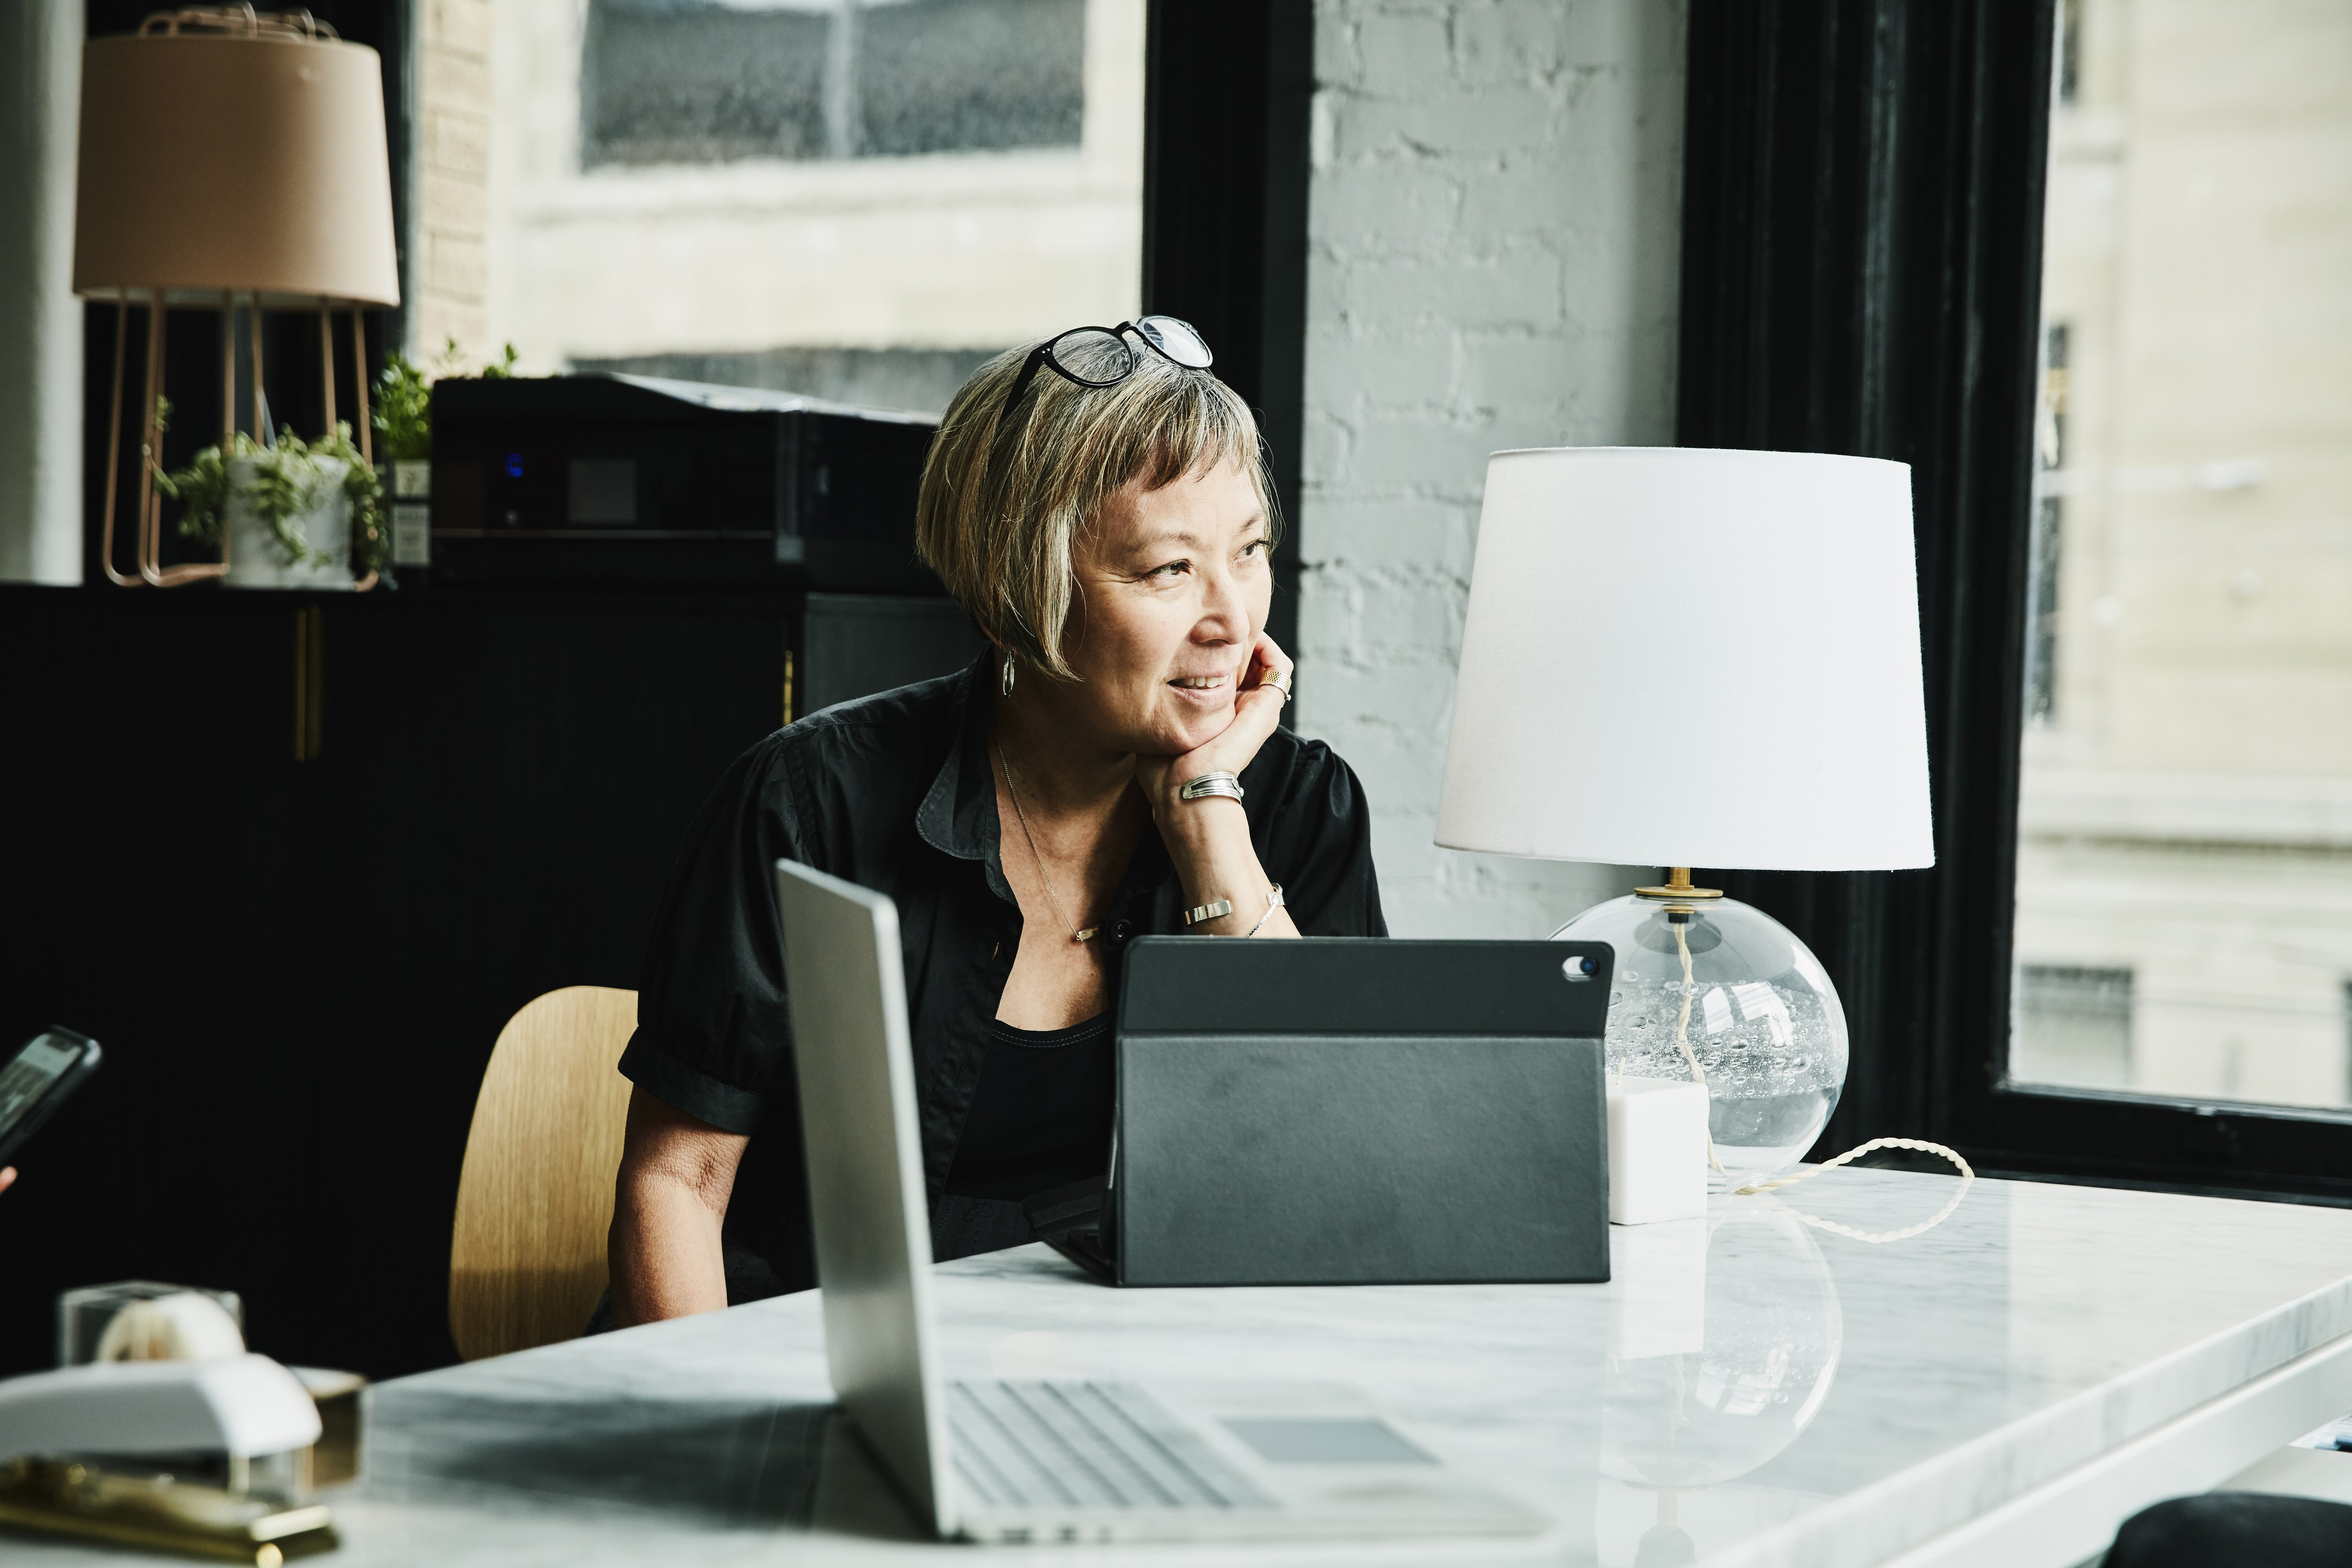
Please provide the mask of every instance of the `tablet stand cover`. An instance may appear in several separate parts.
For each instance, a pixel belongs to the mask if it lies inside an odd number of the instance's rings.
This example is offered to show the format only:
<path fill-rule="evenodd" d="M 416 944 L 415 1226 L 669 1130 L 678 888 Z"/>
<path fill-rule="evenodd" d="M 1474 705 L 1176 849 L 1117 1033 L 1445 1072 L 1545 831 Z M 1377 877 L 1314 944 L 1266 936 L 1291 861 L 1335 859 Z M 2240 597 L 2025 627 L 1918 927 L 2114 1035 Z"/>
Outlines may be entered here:
<path fill-rule="evenodd" d="M 1601 1281 L 1610 1278 L 1602 1052 L 1613 953 L 1606 944 L 1547 942 L 1422 942 L 1363 939 L 1238 942 L 1181 937 L 1140 939 L 1129 946 L 1118 1015 L 1117 1141 L 1101 1251 L 1121 1285 L 1186 1285 Z"/>

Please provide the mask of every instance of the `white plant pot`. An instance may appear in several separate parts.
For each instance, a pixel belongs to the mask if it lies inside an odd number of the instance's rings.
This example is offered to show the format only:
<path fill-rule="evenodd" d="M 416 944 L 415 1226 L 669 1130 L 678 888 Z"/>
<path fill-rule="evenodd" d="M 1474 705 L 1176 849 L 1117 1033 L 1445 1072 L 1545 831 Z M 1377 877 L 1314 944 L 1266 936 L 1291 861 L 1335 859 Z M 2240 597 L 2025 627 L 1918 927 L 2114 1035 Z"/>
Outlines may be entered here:
<path fill-rule="evenodd" d="M 347 466 L 341 458 L 314 458 L 317 476 L 306 498 L 310 504 L 289 520 L 290 529 L 304 541 L 310 552 L 300 564 L 291 563 L 276 533 L 255 510 L 253 487 L 257 463 L 251 458 L 236 458 L 226 464 L 230 483 L 225 507 L 225 527 L 229 548 L 229 569 L 222 580 L 226 587 L 349 592 L 355 585 L 351 563 L 351 508 L 342 486 Z M 329 557 L 323 564 L 312 558 L 319 552 Z"/>

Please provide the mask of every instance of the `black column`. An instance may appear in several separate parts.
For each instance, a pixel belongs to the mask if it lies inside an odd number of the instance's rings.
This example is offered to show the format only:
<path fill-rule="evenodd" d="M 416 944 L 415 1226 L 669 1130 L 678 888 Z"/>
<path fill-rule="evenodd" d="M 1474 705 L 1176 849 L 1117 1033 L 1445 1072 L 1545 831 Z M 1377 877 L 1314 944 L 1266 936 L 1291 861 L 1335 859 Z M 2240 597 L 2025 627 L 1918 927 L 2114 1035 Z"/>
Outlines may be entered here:
<path fill-rule="evenodd" d="M 1198 326 L 1216 355 L 1216 372 L 1256 408 L 1288 533 L 1275 557 L 1277 587 L 1268 631 L 1287 649 L 1296 646 L 1299 543 L 1297 510 L 1302 432 L 1309 121 L 1312 89 L 1312 0 L 1151 0 L 1149 19 L 1146 101 L 1143 296 L 1145 310 L 1178 316 Z"/>
<path fill-rule="evenodd" d="M 1822 1144 L 1830 1152 L 1881 1132 L 1955 1136 L 1954 1102 L 1984 1093 L 2005 1058 L 2033 385 L 2053 0 L 1695 0 L 1691 16 L 1678 424 L 1682 445 L 1851 453 L 1911 464 L 1937 864 L 1929 871 L 1844 874 L 1729 873 L 1708 879 L 1776 915 L 1814 947 L 1842 992 L 1853 1044 L 1847 1093 Z"/>

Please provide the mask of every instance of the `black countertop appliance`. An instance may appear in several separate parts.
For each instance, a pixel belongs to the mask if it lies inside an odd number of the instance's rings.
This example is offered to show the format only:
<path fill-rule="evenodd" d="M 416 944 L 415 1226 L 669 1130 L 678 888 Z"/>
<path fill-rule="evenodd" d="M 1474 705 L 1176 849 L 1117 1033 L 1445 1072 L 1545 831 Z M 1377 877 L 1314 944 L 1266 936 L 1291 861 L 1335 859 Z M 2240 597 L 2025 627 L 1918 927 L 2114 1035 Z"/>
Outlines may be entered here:
<path fill-rule="evenodd" d="M 936 423 L 932 416 L 851 407 L 793 394 L 603 373 L 541 378 L 445 378 L 433 388 L 432 570 L 435 584 L 780 589 L 936 595 L 941 585 L 915 558 L 912 524 L 922 468 Z"/>

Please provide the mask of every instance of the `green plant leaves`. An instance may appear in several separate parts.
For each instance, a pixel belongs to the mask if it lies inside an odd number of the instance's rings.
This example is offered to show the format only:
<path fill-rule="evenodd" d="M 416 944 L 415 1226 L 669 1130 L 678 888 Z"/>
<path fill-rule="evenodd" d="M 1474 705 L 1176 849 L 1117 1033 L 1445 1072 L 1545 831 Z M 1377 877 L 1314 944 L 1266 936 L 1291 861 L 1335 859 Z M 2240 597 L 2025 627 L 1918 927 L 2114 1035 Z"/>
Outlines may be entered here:
<path fill-rule="evenodd" d="M 432 454 L 430 388 L 441 377 L 467 374 L 458 343 L 451 337 L 441 353 L 429 367 L 420 366 L 397 351 L 387 353 L 384 367 L 377 379 L 372 419 L 387 459 L 428 459 Z M 483 363 L 471 373 L 484 379 L 507 379 L 514 376 L 520 354 L 511 342 L 504 346 L 501 359 Z"/>
<path fill-rule="evenodd" d="M 232 480 L 227 463 L 232 458 L 249 459 L 255 467 L 250 493 L 255 512 L 269 528 L 289 565 L 329 563 L 331 552 L 311 549 L 292 521 L 324 500 L 323 488 L 331 482 L 320 459 L 339 459 L 346 466 L 340 485 L 350 502 L 352 559 L 362 573 L 380 570 L 389 551 L 380 479 L 354 446 L 349 423 L 338 422 L 332 433 L 310 444 L 288 428 L 279 430 L 276 447 L 263 447 L 241 431 L 235 434 L 226 455 L 218 445 L 202 449 L 184 468 L 157 475 L 157 487 L 181 503 L 180 533 L 215 546 L 221 541 Z"/>

